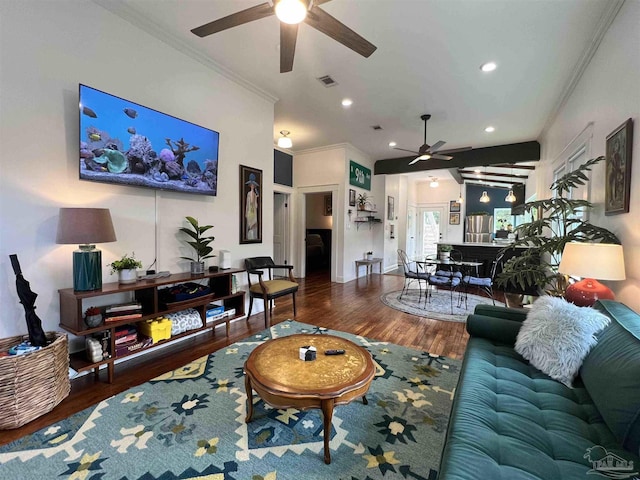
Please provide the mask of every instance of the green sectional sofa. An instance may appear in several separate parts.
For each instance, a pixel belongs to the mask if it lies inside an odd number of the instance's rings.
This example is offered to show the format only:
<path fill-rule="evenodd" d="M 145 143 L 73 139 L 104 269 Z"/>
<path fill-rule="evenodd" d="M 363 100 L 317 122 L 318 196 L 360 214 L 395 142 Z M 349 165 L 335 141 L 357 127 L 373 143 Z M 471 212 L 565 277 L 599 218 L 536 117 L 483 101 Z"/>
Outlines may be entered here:
<path fill-rule="evenodd" d="M 640 316 L 621 303 L 613 301 L 598 301 L 594 307 L 611 319 L 610 325 L 596 335 L 598 341 L 586 357 L 571 389 L 552 379 L 532 366 L 514 350 L 516 337 L 527 311 L 484 305 L 478 306 L 468 318 L 467 329 L 471 337 L 467 348 L 453 405 L 440 467 L 439 480 L 507 480 L 615 478 L 626 479 L 640 478 L 640 332 Z"/>

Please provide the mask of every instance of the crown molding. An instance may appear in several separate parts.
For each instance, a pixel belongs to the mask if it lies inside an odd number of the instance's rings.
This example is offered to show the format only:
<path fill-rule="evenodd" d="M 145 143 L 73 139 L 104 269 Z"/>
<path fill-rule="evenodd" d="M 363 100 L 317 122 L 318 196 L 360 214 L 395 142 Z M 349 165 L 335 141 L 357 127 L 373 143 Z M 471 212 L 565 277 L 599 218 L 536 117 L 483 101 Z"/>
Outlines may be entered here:
<path fill-rule="evenodd" d="M 175 36 L 170 34 L 160 25 L 151 21 L 135 9 L 126 4 L 121 0 L 93 0 L 93 2 L 106 10 L 128 22 L 135 27 L 143 31 L 178 51 L 190 57 L 203 65 L 262 98 L 274 104 L 280 99 L 225 67 L 216 62 L 193 47 L 183 40 Z"/>
<path fill-rule="evenodd" d="M 559 96 L 540 133 L 538 138 L 545 137 L 553 123 L 556 119 L 560 111 L 565 105 L 572 94 L 599 47 L 603 39 L 625 1 L 626 0 L 608 0 L 607 7 L 594 31 L 593 37 L 574 66 L 571 76 Z"/>

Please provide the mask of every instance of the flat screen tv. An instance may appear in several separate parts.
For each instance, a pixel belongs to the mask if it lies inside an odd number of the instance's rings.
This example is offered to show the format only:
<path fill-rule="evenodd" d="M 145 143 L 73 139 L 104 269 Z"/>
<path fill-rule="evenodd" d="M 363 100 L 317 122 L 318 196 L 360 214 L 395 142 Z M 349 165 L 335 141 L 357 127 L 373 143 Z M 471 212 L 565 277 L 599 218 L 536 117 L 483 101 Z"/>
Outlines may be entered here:
<path fill-rule="evenodd" d="M 134 186 L 138 186 L 216 196 L 217 189 L 219 133 L 87 86 L 79 84 L 79 126 L 80 130 L 79 173 L 80 179 Z"/>

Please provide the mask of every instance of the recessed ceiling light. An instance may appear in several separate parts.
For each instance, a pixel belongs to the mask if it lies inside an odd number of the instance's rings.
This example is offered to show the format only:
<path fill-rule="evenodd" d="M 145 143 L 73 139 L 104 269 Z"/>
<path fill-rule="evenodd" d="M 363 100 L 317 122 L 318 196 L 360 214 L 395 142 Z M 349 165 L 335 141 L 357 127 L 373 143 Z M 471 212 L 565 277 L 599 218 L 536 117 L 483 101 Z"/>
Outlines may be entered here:
<path fill-rule="evenodd" d="M 389 147 L 394 147 L 398 144 L 396 142 L 392 141 L 388 143 Z"/>
<path fill-rule="evenodd" d="M 480 68 L 483 72 L 490 72 L 494 71 L 497 67 L 497 64 L 494 62 L 488 62 L 481 65 Z"/>
<path fill-rule="evenodd" d="M 487 126 L 484 130 L 485 132 L 490 133 L 494 132 L 495 131 L 495 127 L 491 126 Z"/>
<path fill-rule="evenodd" d="M 343 99 L 341 103 L 343 107 L 350 107 L 353 103 L 353 102 L 351 99 L 347 98 L 344 99 Z"/>

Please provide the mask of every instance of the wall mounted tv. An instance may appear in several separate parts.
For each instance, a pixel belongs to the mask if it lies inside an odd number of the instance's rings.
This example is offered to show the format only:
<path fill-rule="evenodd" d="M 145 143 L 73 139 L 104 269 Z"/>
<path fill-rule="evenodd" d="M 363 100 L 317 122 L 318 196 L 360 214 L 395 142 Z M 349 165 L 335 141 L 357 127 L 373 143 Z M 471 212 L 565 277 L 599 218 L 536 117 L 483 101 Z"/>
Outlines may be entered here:
<path fill-rule="evenodd" d="M 80 179 L 134 186 L 139 186 L 216 196 L 217 189 L 219 133 L 84 85 L 79 85 L 80 138 L 79 173 Z"/>

